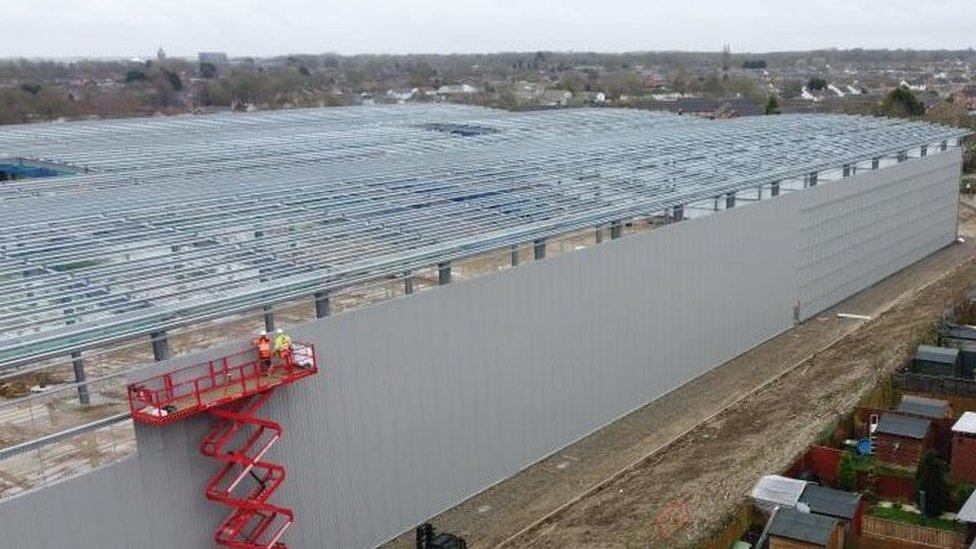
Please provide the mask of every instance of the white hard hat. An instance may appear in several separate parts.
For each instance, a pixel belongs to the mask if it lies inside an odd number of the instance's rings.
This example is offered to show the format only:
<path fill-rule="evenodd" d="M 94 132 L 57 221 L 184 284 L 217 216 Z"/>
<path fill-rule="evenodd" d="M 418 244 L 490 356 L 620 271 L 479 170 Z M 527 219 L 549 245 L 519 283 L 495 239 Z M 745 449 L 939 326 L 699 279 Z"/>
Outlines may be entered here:
<path fill-rule="evenodd" d="M 265 336 L 267 335 L 267 331 L 265 330 L 260 330 L 259 335 L 261 336 Z"/>
<path fill-rule="evenodd" d="M 278 328 L 276 331 L 277 334 L 283 334 L 284 332 L 282 328 Z"/>

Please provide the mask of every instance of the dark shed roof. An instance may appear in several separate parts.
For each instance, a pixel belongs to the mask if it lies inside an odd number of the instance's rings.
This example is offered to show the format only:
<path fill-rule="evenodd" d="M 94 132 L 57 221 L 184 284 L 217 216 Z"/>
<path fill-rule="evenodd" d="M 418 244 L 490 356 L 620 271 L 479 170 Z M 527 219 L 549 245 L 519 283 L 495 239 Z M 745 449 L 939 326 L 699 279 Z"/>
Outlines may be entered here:
<path fill-rule="evenodd" d="M 958 361 L 959 349 L 953 348 L 938 347 L 925 345 L 920 345 L 917 350 L 915 358 L 923 361 L 944 363 L 949 364 L 954 364 Z"/>
<path fill-rule="evenodd" d="M 839 521 L 835 518 L 816 514 L 799 512 L 791 509 L 780 509 L 772 519 L 769 530 L 770 535 L 781 537 L 804 542 L 826 546 L 829 541 L 834 529 Z"/>
<path fill-rule="evenodd" d="M 912 438 L 921 439 L 925 437 L 931 425 L 930 420 L 888 412 L 881 416 L 876 433 L 881 433 Z"/>
<path fill-rule="evenodd" d="M 948 324 L 945 329 L 945 335 L 950 338 L 959 339 L 976 340 L 976 327 L 967 325 L 952 324 Z"/>
<path fill-rule="evenodd" d="M 949 407 L 949 403 L 942 400 L 928 398 L 909 395 L 904 395 L 897 409 L 898 412 L 936 419 L 943 418 L 948 415 Z"/>
<path fill-rule="evenodd" d="M 859 494 L 811 484 L 804 489 L 798 501 L 806 504 L 813 513 L 844 519 L 854 519 L 861 497 Z"/>

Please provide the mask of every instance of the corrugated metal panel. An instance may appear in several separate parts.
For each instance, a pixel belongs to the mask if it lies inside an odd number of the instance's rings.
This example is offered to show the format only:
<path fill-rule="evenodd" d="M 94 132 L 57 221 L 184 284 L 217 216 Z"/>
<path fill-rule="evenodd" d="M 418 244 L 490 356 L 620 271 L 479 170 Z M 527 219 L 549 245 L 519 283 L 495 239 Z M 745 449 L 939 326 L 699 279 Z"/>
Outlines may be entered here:
<path fill-rule="evenodd" d="M 912 161 L 878 171 L 864 172 L 843 183 L 825 185 L 790 196 L 800 202 L 801 227 L 800 244 L 800 288 L 801 318 L 806 319 L 932 253 L 950 242 L 956 236 L 960 151 L 954 149 L 920 161 Z"/>
<path fill-rule="evenodd" d="M 860 242 L 850 231 L 867 231 L 895 211 L 870 202 L 902 195 L 901 186 L 927 187 L 931 176 L 939 189 L 960 160 L 940 155 L 886 170 L 884 181 L 834 184 L 638 234 L 591 248 L 316 322 L 292 331 L 317 345 L 324 370 L 318 376 L 281 391 L 263 411 L 285 425 L 285 437 L 268 458 L 288 464 L 289 476 L 277 499 L 296 509 L 298 521 L 286 538 L 297 547 L 360 547 L 374 545 L 457 503 L 789 327 L 802 280 L 807 311 L 888 273 L 891 267 L 945 243 L 956 209 L 930 210 L 942 242 L 930 243 L 929 225 L 912 222 L 867 270 L 856 268 L 865 246 L 846 244 L 825 248 L 821 241 Z M 0 529 L 21 532 L 37 512 L 57 517 L 75 514 L 71 521 L 55 520 L 24 535 L 22 547 L 207 547 L 224 510 L 203 500 L 202 487 L 216 467 L 195 452 L 208 418 L 201 418 L 163 429 L 139 428 L 139 457 L 0 504 Z M 836 204 L 859 204 L 858 220 L 841 234 L 816 221 L 836 217 Z M 843 252 L 825 266 L 824 259 L 816 249 Z M 185 365 L 185 358 L 152 370 Z M 829 276 L 830 283 L 822 286 L 815 278 Z M 902 172 L 919 168 L 914 180 Z"/>

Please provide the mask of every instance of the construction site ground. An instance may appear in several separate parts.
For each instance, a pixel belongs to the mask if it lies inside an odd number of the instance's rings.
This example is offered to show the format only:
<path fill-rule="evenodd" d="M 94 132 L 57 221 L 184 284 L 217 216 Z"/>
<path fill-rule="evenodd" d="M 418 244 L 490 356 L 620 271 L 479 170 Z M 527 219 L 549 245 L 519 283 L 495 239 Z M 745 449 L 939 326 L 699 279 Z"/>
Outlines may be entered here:
<path fill-rule="evenodd" d="M 723 528 L 761 475 L 783 471 L 832 420 L 849 411 L 875 384 L 880 375 L 893 371 L 908 357 L 912 340 L 976 284 L 976 207 L 968 196 L 960 206 L 960 233 L 967 241 L 944 249 L 594 433 L 432 519 L 436 527 L 465 537 L 471 547 L 676 547 L 700 545 Z M 386 546 L 413 547 L 413 532 L 405 532 Z M 871 320 L 840 318 L 837 312 L 870 316 Z"/>

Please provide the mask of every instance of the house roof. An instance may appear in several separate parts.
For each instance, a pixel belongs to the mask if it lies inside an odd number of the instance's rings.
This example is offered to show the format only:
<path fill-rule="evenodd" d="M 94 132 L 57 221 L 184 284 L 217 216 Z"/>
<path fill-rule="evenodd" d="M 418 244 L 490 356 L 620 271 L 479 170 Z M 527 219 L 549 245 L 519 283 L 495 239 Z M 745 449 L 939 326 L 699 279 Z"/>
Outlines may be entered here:
<path fill-rule="evenodd" d="M 912 438 L 921 439 L 925 437 L 931 425 L 931 420 L 889 412 L 883 414 L 878 424 L 876 433 L 881 434 L 887 434 Z"/>
<path fill-rule="evenodd" d="M 950 364 L 954 364 L 958 360 L 959 350 L 955 348 L 938 347 L 926 345 L 919 345 L 915 356 L 916 360 L 922 360 L 930 362 L 937 362 Z"/>
<path fill-rule="evenodd" d="M 766 475 L 759 480 L 753 488 L 750 495 L 754 500 L 771 503 L 788 507 L 794 507 L 808 483 L 804 481 L 777 475 Z"/>
<path fill-rule="evenodd" d="M 961 417 L 956 422 L 952 427 L 952 431 L 971 434 L 976 434 L 976 413 L 968 411 L 963 413 Z"/>
<path fill-rule="evenodd" d="M 813 484 L 809 484 L 800 496 L 799 502 L 807 505 L 811 512 L 838 518 L 852 519 L 856 513 L 861 498 L 860 494 L 834 489 Z"/>
<path fill-rule="evenodd" d="M 828 544 L 830 537 L 839 521 L 835 518 L 812 513 L 804 513 L 790 509 L 780 509 L 772 519 L 769 529 L 770 535 L 823 546 Z"/>
<path fill-rule="evenodd" d="M 937 419 L 947 417 L 949 409 L 949 403 L 942 400 L 928 398 L 909 395 L 904 395 L 897 409 L 897 412 Z"/>

